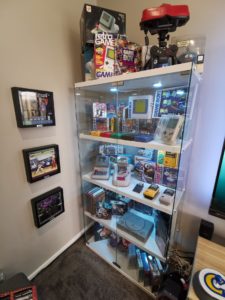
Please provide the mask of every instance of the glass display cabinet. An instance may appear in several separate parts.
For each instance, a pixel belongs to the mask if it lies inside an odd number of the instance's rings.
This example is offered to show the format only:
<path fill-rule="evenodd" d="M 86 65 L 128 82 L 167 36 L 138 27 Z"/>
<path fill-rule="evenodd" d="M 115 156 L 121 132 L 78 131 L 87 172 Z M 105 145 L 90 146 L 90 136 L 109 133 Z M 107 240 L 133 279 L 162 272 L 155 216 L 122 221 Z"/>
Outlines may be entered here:
<path fill-rule="evenodd" d="M 89 228 L 86 232 L 86 238 L 87 246 L 124 275 L 154 297 L 160 286 L 162 275 L 166 268 L 170 251 L 179 243 L 176 236 L 177 218 L 185 191 L 196 116 L 196 96 L 199 78 L 191 62 L 183 64 L 101 79 L 83 82 L 75 84 L 77 129 L 79 142 L 79 155 L 85 228 Z"/>

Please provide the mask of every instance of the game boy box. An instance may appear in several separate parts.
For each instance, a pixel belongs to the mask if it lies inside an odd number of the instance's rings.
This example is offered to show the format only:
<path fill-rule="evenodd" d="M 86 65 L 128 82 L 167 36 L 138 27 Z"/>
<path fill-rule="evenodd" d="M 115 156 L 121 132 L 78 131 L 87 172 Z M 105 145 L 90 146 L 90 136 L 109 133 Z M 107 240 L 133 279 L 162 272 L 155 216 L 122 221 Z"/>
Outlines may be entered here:
<path fill-rule="evenodd" d="M 99 32 L 95 34 L 94 50 L 94 60 L 95 74 L 95 78 L 102 78 L 114 76 L 116 73 L 116 47 L 118 36 L 118 34 L 101 32 Z"/>
<path fill-rule="evenodd" d="M 121 12 L 111 10 L 96 6 L 91 5 L 89 4 L 85 4 L 83 10 L 80 21 L 80 28 L 81 38 L 82 52 L 86 44 L 94 44 L 95 33 L 102 32 L 120 34 L 126 34 L 126 14 Z"/>

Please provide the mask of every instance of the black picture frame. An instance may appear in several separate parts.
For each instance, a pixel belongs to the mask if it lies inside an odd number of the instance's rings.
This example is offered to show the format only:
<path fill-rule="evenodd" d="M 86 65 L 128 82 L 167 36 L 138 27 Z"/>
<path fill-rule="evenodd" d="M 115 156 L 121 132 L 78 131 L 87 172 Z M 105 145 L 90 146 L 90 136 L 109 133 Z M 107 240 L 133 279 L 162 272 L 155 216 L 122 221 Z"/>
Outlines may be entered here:
<path fill-rule="evenodd" d="M 33 213 L 34 223 L 37 228 L 39 228 L 52 220 L 61 214 L 65 211 L 63 190 L 61 187 L 57 187 L 47 192 L 36 197 L 31 199 L 32 211 Z"/>
<path fill-rule="evenodd" d="M 49 126 L 55 126 L 56 122 L 55 121 L 55 113 L 53 96 L 53 92 L 26 88 L 16 87 L 11 88 L 17 124 L 17 127 L 22 128 L 38 127 Z"/>
<path fill-rule="evenodd" d="M 50 144 L 52 145 L 47 145 L 39 147 L 24 149 L 23 150 L 23 155 L 26 173 L 28 183 L 32 183 L 41 180 L 59 173 L 61 172 L 59 152 L 59 147 L 55 144 Z"/>

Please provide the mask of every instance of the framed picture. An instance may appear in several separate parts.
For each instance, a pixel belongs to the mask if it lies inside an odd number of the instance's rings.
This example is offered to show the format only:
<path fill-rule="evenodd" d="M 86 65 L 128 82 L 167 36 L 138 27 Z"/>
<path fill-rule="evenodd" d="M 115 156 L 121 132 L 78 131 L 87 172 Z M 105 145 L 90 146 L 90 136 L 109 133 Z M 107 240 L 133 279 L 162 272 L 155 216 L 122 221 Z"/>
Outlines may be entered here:
<path fill-rule="evenodd" d="M 39 196 L 32 199 L 31 200 L 33 214 L 35 226 L 39 228 L 50 221 L 59 215 L 64 212 L 64 203 L 63 190 L 60 186 L 56 188 L 51 190 Z"/>
<path fill-rule="evenodd" d="M 55 117 L 53 96 L 53 92 L 37 90 L 17 87 L 11 87 L 12 94 L 17 123 L 17 126 L 21 128 L 32 127 L 55 126 Z"/>
<path fill-rule="evenodd" d="M 37 181 L 59 173 L 61 172 L 60 167 L 59 150 L 58 145 L 54 144 L 50 145 L 48 145 L 35 148 L 24 149 L 23 154 L 26 172 L 28 182 L 32 183 Z"/>

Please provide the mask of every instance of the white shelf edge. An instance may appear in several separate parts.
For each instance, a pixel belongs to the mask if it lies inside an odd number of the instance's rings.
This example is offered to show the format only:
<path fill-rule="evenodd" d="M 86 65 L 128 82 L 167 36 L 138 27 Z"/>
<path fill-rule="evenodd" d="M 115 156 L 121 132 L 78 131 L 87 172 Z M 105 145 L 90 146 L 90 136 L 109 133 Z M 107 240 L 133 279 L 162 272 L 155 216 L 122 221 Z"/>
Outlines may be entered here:
<path fill-rule="evenodd" d="M 106 262 L 112 267 L 119 272 L 128 279 L 152 297 L 152 299 L 155 299 L 156 298 L 154 294 L 148 288 L 144 287 L 144 285 L 136 280 L 122 269 L 117 267 L 114 263 L 113 265 L 113 259 L 111 259 L 110 254 L 111 253 L 107 253 L 107 247 L 106 243 L 109 241 L 105 240 L 100 241 L 96 242 L 93 242 L 89 240 L 87 244 L 86 244 L 88 248 L 101 258 Z M 116 257 L 116 252 L 114 257 L 115 259 Z M 130 271 L 127 268 L 128 272 Z M 106 255 L 109 254 L 108 256 Z"/>
<path fill-rule="evenodd" d="M 154 256 L 158 258 L 163 262 L 165 262 L 166 258 L 162 255 L 155 241 L 155 226 L 151 234 L 145 243 L 142 242 L 130 234 L 118 228 L 117 229 L 116 220 L 117 220 L 116 216 L 112 216 L 111 220 L 100 219 L 90 213 L 86 211 L 85 210 L 85 215 L 96 222 L 102 225 L 108 229 L 116 233 L 121 237 L 126 239 L 133 244 L 134 244 L 141 249 Z M 142 215 L 143 216 L 144 215 L 136 211 L 135 213 L 138 215 Z M 151 216 L 148 216 L 148 220 L 152 218 Z"/>
<path fill-rule="evenodd" d="M 180 144 L 173 145 L 169 145 L 163 144 L 154 140 L 150 142 L 145 143 L 141 142 L 131 141 L 127 140 L 110 138 L 98 136 L 93 136 L 88 134 L 80 133 L 79 136 L 80 139 L 85 140 L 102 142 L 106 143 L 115 144 L 133 147 L 140 148 L 151 149 L 167 151 L 176 153 L 180 153 L 181 148 Z M 190 145 L 191 141 L 187 141 L 186 143 L 185 141 L 182 149 L 184 150 Z"/>
<path fill-rule="evenodd" d="M 160 203 L 159 199 L 166 187 L 164 186 L 159 185 L 160 189 L 160 191 L 156 198 L 152 200 L 148 199 L 143 196 L 143 191 L 148 188 L 150 184 L 148 183 L 144 183 L 143 181 L 144 187 L 140 194 L 135 192 L 133 192 L 133 189 L 136 184 L 141 182 L 132 176 L 131 177 L 131 182 L 129 186 L 127 187 L 122 187 L 114 186 L 112 183 L 112 177 L 108 180 L 100 180 L 92 179 L 91 177 L 91 173 L 89 173 L 82 176 L 82 179 L 86 181 L 111 191 L 126 197 L 137 202 L 141 203 L 170 215 L 172 215 L 173 207 L 173 203 L 167 206 Z M 183 192 L 176 191 L 176 202 L 180 202 L 179 201 L 182 196 Z"/>
<path fill-rule="evenodd" d="M 191 71 L 192 67 L 192 63 L 188 61 L 188 63 L 179 64 L 165 67 L 161 68 L 157 68 L 133 73 L 125 74 L 114 76 L 108 78 L 96 79 L 83 82 L 81 82 L 75 83 L 75 88 L 89 86 L 118 82 L 127 80 L 138 79 L 145 77 L 161 76 L 173 73 L 189 71 Z M 193 72 L 193 74 L 197 74 L 197 72 Z"/>

